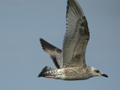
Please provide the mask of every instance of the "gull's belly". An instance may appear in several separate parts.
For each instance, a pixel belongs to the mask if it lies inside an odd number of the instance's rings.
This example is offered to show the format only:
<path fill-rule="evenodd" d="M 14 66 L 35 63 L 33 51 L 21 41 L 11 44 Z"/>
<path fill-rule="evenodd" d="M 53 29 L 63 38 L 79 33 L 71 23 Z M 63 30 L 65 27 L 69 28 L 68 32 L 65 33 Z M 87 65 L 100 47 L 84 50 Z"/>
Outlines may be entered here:
<path fill-rule="evenodd" d="M 68 80 L 83 80 L 88 79 L 92 76 L 88 75 L 88 73 L 85 73 L 87 72 L 83 69 L 78 68 L 80 67 L 73 67 L 75 68 L 71 67 L 73 68 L 70 67 L 69 68 L 65 68 L 63 69 L 63 73 L 55 76 L 55 79 L 59 79 Z M 59 69 L 60 72 L 62 69 Z"/>

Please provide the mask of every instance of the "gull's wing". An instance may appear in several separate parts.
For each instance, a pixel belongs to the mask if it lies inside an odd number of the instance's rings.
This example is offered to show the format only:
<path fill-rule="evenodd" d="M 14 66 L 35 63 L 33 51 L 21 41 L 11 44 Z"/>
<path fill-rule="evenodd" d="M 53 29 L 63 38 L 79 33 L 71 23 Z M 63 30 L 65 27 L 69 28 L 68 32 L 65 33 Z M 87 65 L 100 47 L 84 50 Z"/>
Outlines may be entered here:
<path fill-rule="evenodd" d="M 86 18 L 85 17 L 81 7 L 80 6 L 76 0 L 68 0 L 67 5 L 68 3 L 67 7 L 67 11 L 66 20 L 67 21 L 66 25 L 66 29 L 67 29 L 66 33 L 64 37 L 63 48 L 63 67 L 72 67 L 79 66 L 84 67 L 86 66 L 85 59 L 85 53 L 87 45 L 89 38 L 89 31 Z"/>
<path fill-rule="evenodd" d="M 57 68 L 61 68 L 63 64 L 62 61 L 63 61 L 62 58 L 62 50 L 61 50 L 54 46 L 49 43 L 41 38 L 40 40 L 42 47 L 45 52 L 49 54 L 52 59 L 54 63 Z"/>

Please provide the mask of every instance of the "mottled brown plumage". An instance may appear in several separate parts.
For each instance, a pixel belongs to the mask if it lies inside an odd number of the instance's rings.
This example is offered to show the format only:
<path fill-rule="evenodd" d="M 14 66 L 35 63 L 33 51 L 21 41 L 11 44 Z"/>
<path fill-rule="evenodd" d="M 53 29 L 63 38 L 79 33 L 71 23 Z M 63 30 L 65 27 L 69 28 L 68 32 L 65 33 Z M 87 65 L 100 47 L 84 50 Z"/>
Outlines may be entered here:
<path fill-rule="evenodd" d="M 95 68 L 87 66 L 85 60 L 85 54 L 87 45 L 90 37 L 87 21 L 85 16 L 82 10 L 82 9 L 76 0 L 68 0 L 67 4 L 66 21 L 66 29 L 67 29 L 64 37 L 63 46 L 62 50 L 61 50 L 42 39 L 40 39 L 40 41 L 44 51 L 48 53 L 51 57 L 55 65 L 58 69 L 52 69 L 46 66 L 38 76 L 39 77 L 53 78 L 57 79 L 70 80 L 83 80 L 96 76 L 103 76 L 108 77 L 108 76 L 102 73 L 98 70 Z"/>

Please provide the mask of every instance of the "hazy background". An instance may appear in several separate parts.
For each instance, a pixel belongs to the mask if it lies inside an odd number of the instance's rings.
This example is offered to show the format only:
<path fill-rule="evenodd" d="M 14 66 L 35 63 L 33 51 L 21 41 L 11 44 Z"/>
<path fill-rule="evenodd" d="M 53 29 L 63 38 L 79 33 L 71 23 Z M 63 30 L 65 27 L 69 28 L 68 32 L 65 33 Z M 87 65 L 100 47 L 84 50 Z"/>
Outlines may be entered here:
<path fill-rule="evenodd" d="M 120 0 L 77 0 L 81 6 L 87 18 L 90 32 L 90 38 L 86 53 L 86 61 L 89 66 L 95 67 L 109 76 L 109 78 L 99 77 L 92 78 L 88 80 L 80 81 L 65 81 L 52 79 L 40 78 L 36 78 L 44 66 L 49 66 L 55 68 L 54 64 L 47 54 L 43 51 L 39 42 L 39 38 L 43 38 L 54 45 L 61 49 L 64 35 L 66 30 L 66 18 L 65 20 L 66 12 L 67 0 L 0 0 L 0 90 L 119 90 L 120 88 Z"/>

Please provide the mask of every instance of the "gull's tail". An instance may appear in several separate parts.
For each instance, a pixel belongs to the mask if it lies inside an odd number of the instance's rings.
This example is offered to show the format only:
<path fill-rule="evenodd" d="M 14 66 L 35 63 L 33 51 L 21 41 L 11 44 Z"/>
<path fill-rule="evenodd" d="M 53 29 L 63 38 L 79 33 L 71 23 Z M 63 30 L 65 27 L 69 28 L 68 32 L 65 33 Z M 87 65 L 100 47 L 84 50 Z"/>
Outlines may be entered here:
<path fill-rule="evenodd" d="M 45 66 L 38 76 L 39 77 L 45 77 L 45 76 L 50 74 L 46 72 L 49 71 L 53 70 L 53 69 L 46 66 Z"/>

